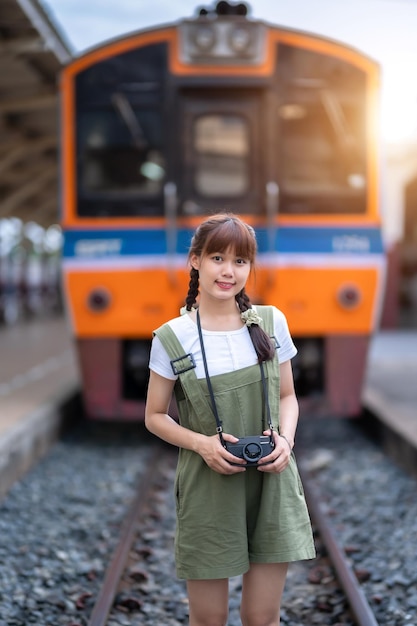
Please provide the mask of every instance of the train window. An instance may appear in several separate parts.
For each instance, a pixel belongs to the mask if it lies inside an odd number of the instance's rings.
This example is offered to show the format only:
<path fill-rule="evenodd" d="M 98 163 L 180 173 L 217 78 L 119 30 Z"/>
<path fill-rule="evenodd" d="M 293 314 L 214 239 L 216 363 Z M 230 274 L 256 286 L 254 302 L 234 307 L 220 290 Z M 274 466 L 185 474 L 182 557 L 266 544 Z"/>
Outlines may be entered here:
<path fill-rule="evenodd" d="M 81 184 L 85 191 L 124 191 L 128 193 L 135 191 L 144 194 L 156 194 L 160 192 L 164 175 L 164 164 L 161 152 L 160 117 L 156 111 L 136 110 L 129 108 L 129 117 L 119 113 L 118 109 L 97 111 L 85 113 L 80 120 L 80 155 L 83 165 Z"/>
<path fill-rule="evenodd" d="M 360 213 L 366 211 L 366 76 L 362 70 L 338 58 L 282 44 L 278 51 L 279 104 L 276 111 L 278 135 L 277 143 L 279 155 L 278 162 L 281 197 L 280 211 L 284 213 Z"/>
<path fill-rule="evenodd" d="M 195 157 L 194 166 L 194 185 L 197 192 L 201 195 L 207 197 L 229 197 L 242 195 L 247 191 L 249 182 L 249 130 L 247 121 L 243 117 L 229 114 L 209 114 L 198 117 L 195 121 L 193 131 L 193 144 Z"/>
<path fill-rule="evenodd" d="M 157 44 L 128 51 L 93 64 L 77 76 L 76 85 L 77 124 L 76 132 L 77 164 L 78 215 L 83 216 L 110 216 L 159 215 L 163 213 L 163 187 L 165 176 L 165 156 L 166 151 L 163 112 L 163 93 L 165 81 L 167 49 L 165 44 Z"/>

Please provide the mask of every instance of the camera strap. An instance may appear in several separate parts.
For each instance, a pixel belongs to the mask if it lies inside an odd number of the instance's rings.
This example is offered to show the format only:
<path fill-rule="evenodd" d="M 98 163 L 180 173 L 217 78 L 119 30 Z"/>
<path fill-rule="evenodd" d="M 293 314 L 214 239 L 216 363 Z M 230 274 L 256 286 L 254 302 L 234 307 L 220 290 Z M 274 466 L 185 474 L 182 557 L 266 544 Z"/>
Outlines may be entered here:
<path fill-rule="evenodd" d="M 202 333 L 199 312 L 197 308 L 196 315 L 196 319 L 199 336 L 206 379 L 211 401 L 213 411 L 217 426 L 216 430 L 219 435 L 220 441 L 225 448 L 224 440 L 222 434 L 223 430 L 222 423 L 219 416 L 216 404 L 213 390 L 209 374 Z M 270 410 L 268 392 L 264 371 L 263 362 L 259 363 L 261 371 L 261 378 L 263 387 L 264 401 L 267 409 L 268 425 L 272 434 L 273 427 Z"/>

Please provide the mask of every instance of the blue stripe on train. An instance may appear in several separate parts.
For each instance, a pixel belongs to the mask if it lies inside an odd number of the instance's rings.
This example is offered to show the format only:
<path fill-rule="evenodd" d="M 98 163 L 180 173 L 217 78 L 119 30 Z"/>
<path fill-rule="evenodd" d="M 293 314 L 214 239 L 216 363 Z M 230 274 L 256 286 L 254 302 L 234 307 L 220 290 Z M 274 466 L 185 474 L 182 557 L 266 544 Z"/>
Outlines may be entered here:
<path fill-rule="evenodd" d="M 304 227 L 282 226 L 275 229 L 273 244 L 270 240 L 270 234 L 265 227 L 257 229 L 258 248 L 260 253 L 275 251 L 288 254 L 322 253 L 355 254 L 382 254 L 384 250 L 381 232 L 378 228 L 362 227 Z M 95 258 L 144 255 L 167 254 L 167 242 L 165 229 L 146 229 L 87 230 L 69 230 L 65 232 L 63 254 L 65 258 Z M 177 229 L 176 254 L 187 254 L 193 231 L 186 229 Z"/>

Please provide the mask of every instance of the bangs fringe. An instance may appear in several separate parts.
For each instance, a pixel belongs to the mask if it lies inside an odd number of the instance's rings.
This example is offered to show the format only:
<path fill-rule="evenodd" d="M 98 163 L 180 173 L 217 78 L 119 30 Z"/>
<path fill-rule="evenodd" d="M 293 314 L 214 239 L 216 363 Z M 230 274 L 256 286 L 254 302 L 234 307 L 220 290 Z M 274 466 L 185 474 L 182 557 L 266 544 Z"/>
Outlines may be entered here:
<path fill-rule="evenodd" d="M 231 217 L 223 222 L 217 222 L 216 227 L 207 235 L 206 244 L 202 254 L 211 254 L 217 252 L 223 253 L 231 247 L 237 256 L 250 260 L 251 263 L 254 263 L 256 255 L 257 249 L 255 234 L 252 229 L 242 222 Z"/>

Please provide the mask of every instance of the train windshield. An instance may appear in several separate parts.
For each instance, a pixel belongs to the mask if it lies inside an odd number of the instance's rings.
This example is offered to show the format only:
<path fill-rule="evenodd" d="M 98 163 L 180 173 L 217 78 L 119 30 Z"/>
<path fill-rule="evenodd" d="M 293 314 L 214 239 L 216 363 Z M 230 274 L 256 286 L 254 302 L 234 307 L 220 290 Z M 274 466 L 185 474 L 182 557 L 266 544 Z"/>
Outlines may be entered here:
<path fill-rule="evenodd" d="M 241 71 L 226 85 L 223 76 L 195 77 L 170 74 L 167 44 L 158 43 L 110 56 L 80 72 L 76 79 L 76 120 L 77 212 L 80 217 L 163 216 L 165 211 L 164 190 L 166 182 L 175 182 L 179 214 L 197 215 L 215 210 L 222 204 L 241 213 L 266 212 L 265 185 L 272 180 L 279 188 L 278 213 L 290 215 L 362 214 L 366 212 L 369 193 L 370 124 L 369 87 L 367 71 L 350 61 L 349 52 L 338 51 L 339 56 L 285 43 L 277 43 L 275 68 L 270 77 L 245 77 Z"/>
<path fill-rule="evenodd" d="M 79 135 L 82 148 L 82 170 L 80 178 L 81 187 L 85 193 L 113 193 L 129 195 L 136 194 L 150 196 L 160 194 L 165 167 L 161 146 L 162 142 L 160 117 L 157 111 L 131 108 L 127 98 L 123 94 L 114 93 L 112 98 L 115 107 L 85 112 L 79 122 Z"/>
<path fill-rule="evenodd" d="M 163 117 L 163 97 L 166 81 L 166 44 L 156 44 L 125 52 L 105 59 L 89 67 L 77 76 L 76 89 L 77 123 L 76 129 L 77 165 L 78 214 L 83 217 L 92 216 L 112 217 L 161 214 L 163 210 L 162 200 L 166 166 L 166 136 Z"/>
<path fill-rule="evenodd" d="M 366 75 L 362 70 L 338 58 L 287 45 L 280 45 L 278 49 L 278 104 L 276 112 L 277 122 L 277 176 L 281 192 L 280 211 L 288 214 L 325 213 L 363 213 L 366 209 L 367 174 L 366 164 Z"/>

